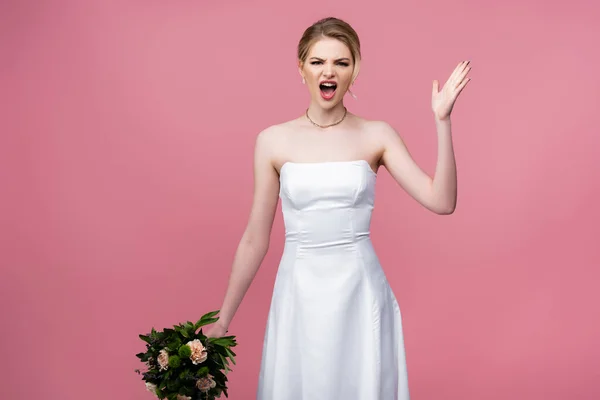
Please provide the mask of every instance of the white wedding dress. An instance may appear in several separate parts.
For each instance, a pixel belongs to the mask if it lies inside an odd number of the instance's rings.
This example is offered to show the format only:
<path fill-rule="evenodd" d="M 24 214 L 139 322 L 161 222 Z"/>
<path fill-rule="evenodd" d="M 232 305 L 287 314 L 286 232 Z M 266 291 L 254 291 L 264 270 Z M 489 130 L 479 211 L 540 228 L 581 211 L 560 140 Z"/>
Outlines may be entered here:
<path fill-rule="evenodd" d="M 370 224 L 374 201 L 376 174 L 365 160 L 310 163 L 284 163 L 280 173 L 280 195 L 285 226 L 285 246 L 276 277 L 264 340 L 257 395 L 256 400 L 409 400 L 409 394 L 400 308 L 383 271 L 370 240 Z"/>

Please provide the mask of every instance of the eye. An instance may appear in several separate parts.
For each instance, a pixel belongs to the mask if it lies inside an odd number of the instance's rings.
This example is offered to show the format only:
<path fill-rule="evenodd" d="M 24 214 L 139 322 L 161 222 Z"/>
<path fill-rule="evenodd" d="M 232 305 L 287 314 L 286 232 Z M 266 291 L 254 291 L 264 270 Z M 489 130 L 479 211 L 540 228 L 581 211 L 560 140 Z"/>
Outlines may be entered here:
<path fill-rule="evenodd" d="M 322 63 L 319 61 L 312 61 L 311 63 L 312 65 L 316 65 Z"/>
<path fill-rule="evenodd" d="M 340 62 L 339 64 L 346 67 L 350 65 L 346 62 Z"/>

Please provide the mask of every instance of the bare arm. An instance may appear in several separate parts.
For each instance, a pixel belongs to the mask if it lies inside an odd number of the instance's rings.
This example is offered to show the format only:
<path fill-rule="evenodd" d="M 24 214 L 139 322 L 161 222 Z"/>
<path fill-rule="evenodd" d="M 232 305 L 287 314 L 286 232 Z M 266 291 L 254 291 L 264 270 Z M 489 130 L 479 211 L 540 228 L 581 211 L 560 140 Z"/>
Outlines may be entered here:
<path fill-rule="evenodd" d="M 279 186 L 278 173 L 272 165 L 269 140 L 269 132 L 266 130 L 258 134 L 256 141 L 254 159 L 254 189 L 253 202 L 248 223 L 237 249 L 234 258 L 228 286 L 221 309 L 218 324 L 226 328 L 228 327 L 259 268 L 268 250 L 271 231 L 278 200 Z"/>
<path fill-rule="evenodd" d="M 438 214 L 451 214 L 455 210 L 457 198 L 457 180 L 456 167 L 451 134 L 451 124 L 449 118 L 444 120 L 435 119 L 438 137 L 438 154 L 435 174 L 433 178 L 426 174 L 414 161 L 400 136 L 392 127 L 385 123 L 381 123 L 381 131 L 384 150 L 382 157 L 382 162 L 391 175 L 407 192 L 412 197 L 429 210 Z"/>
<path fill-rule="evenodd" d="M 438 214 L 450 214 L 455 211 L 457 200 L 457 173 L 452 139 L 451 122 L 450 116 L 457 98 L 470 80 L 467 75 L 471 69 L 470 61 L 461 61 L 455 68 L 441 90 L 439 88 L 439 82 L 434 79 L 432 89 L 432 106 L 438 139 L 438 155 L 435 173 L 433 179 L 429 176 L 415 163 L 397 132 L 387 124 L 383 123 L 380 130 L 383 137 L 383 145 L 384 151 L 382 157 L 383 163 L 396 181 L 414 198 L 426 208 Z"/>

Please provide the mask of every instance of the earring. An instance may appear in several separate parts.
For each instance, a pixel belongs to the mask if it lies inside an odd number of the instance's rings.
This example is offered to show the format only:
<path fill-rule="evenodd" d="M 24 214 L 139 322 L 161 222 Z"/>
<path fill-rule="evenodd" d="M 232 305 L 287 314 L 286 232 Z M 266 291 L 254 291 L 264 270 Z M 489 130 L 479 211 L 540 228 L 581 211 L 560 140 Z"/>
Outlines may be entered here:
<path fill-rule="evenodd" d="M 357 96 L 354 94 L 350 88 L 348 88 L 348 91 L 351 96 L 356 100 L 357 100 Z M 351 86 L 354 86 L 355 82 L 355 80 L 353 80 L 351 84 Z"/>

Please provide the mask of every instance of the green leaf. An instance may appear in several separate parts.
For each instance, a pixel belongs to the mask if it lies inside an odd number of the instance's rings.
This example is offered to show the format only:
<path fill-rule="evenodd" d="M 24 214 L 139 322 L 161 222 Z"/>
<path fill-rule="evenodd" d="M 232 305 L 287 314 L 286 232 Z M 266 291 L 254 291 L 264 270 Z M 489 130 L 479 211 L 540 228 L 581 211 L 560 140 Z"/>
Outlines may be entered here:
<path fill-rule="evenodd" d="M 227 368 L 228 365 L 229 367 L 229 362 L 227 360 L 223 355 L 219 354 L 219 355 L 224 367 Z"/>
<path fill-rule="evenodd" d="M 195 330 L 203 326 L 214 323 L 218 321 L 218 318 L 213 318 L 211 319 L 201 320 L 197 322 L 195 326 Z"/>
<path fill-rule="evenodd" d="M 235 343 L 233 340 L 223 337 L 219 337 L 221 338 L 209 338 L 208 341 L 213 344 L 226 347 L 235 345 Z"/>
<path fill-rule="evenodd" d="M 228 352 L 235 356 L 238 355 L 229 347 L 227 348 Z"/>
<path fill-rule="evenodd" d="M 225 375 L 220 369 L 215 369 L 217 370 L 213 370 L 212 374 L 216 380 L 218 380 L 227 381 L 227 377 Z"/>
<path fill-rule="evenodd" d="M 141 339 L 149 344 L 151 344 L 151 338 L 149 336 L 140 334 L 139 337 Z"/>
<path fill-rule="evenodd" d="M 214 310 L 216 311 L 209 312 L 205 314 L 200 318 L 202 319 L 206 319 L 215 317 L 218 313 L 219 315 L 220 310 Z"/>
<path fill-rule="evenodd" d="M 220 311 L 221 310 L 217 310 L 205 314 L 196 322 L 195 326 L 195 330 L 196 330 L 200 327 L 217 321 L 220 318 L 214 318 Z"/>
<path fill-rule="evenodd" d="M 235 358 L 235 353 L 232 352 L 229 348 L 225 348 L 226 351 L 231 361 L 234 365 L 236 365 Z"/>
<path fill-rule="evenodd" d="M 228 347 L 218 346 L 215 346 L 211 347 L 213 354 L 218 354 L 222 355 L 227 356 L 227 352 L 225 349 Z"/>
<path fill-rule="evenodd" d="M 237 344 L 235 337 L 236 336 L 224 336 L 222 337 L 216 338 L 212 338 L 208 339 L 213 342 L 220 343 L 225 343 L 220 345 L 232 347 L 236 346 Z"/>
<path fill-rule="evenodd" d="M 223 365 L 223 369 L 225 370 L 224 374 L 227 375 L 230 371 L 234 371 L 229 367 L 229 362 L 221 355 L 220 355 Z"/>

